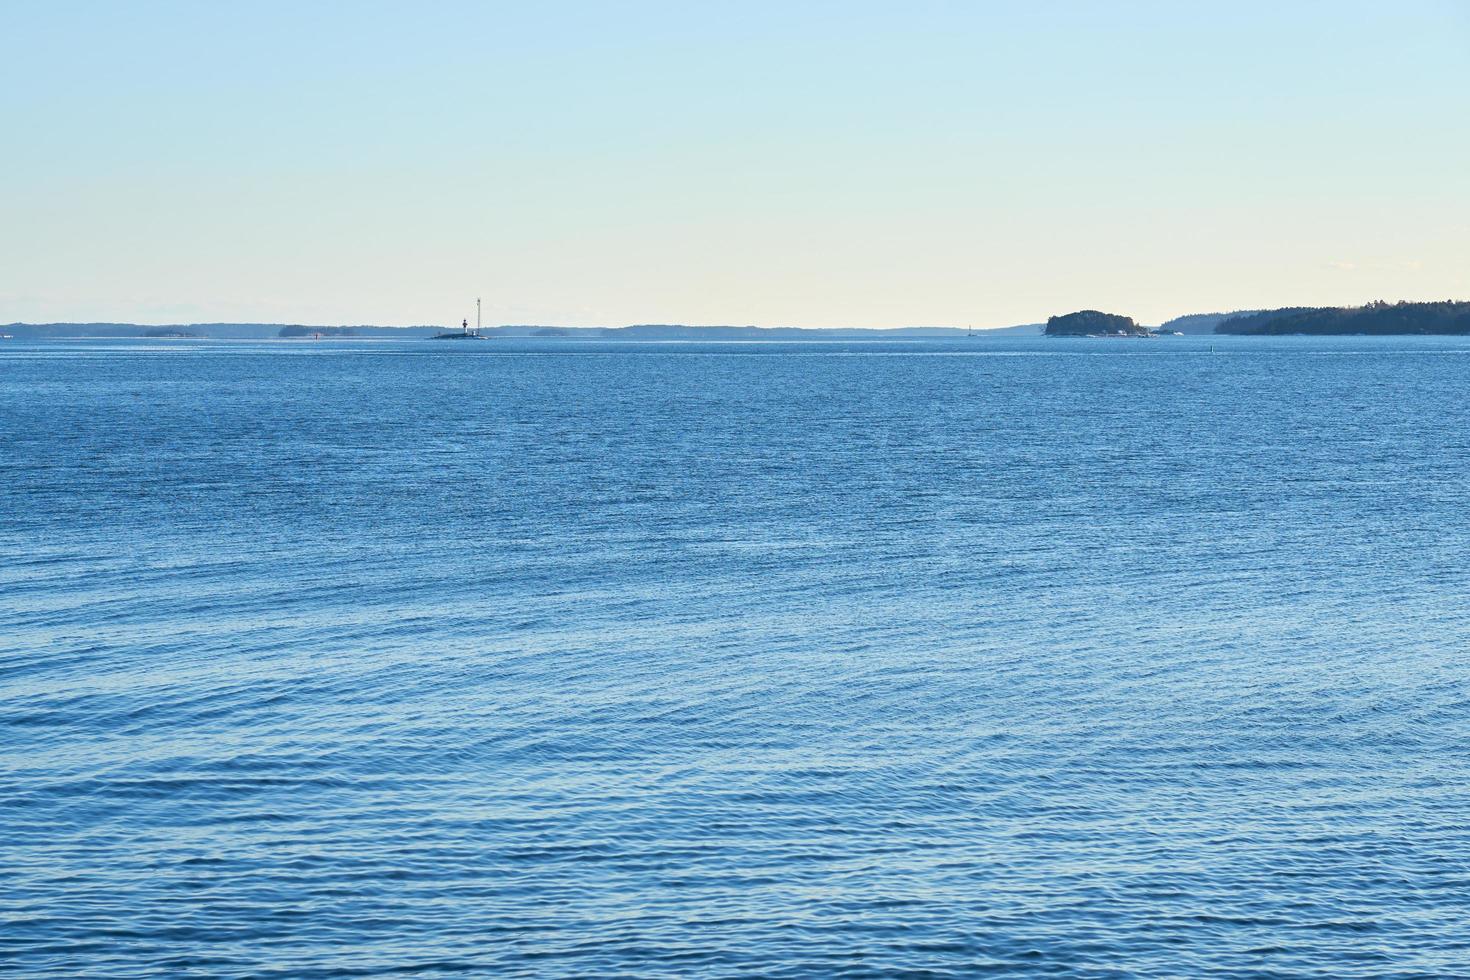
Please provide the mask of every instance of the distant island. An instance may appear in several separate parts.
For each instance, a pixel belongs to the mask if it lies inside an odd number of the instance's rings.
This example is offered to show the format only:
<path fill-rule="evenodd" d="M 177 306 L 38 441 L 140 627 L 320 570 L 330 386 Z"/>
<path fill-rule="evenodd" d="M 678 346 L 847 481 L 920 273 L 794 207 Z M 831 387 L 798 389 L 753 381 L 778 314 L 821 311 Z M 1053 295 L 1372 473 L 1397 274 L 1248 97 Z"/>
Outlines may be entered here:
<path fill-rule="evenodd" d="M 189 339 L 202 339 L 205 335 L 198 332 L 174 328 L 155 328 L 144 331 L 140 336 L 144 338 Z"/>
<path fill-rule="evenodd" d="M 1229 317 L 1218 323 L 1213 330 L 1220 334 L 1257 335 L 1470 335 L 1470 302 L 1449 301 L 1437 302 L 1401 302 L 1392 304 L 1380 301 L 1360 307 L 1299 307 L 1262 311 Z"/>
<path fill-rule="evenodd" d="M 1132 317 L 1093 310 L 1084 310 L 1073 313 L 1049 317 L 1044 332 L 1046 336 L 1095 337 L 1126 337 L 1131 336 L 1146 337 L 1153 334 L 1149 329 L 1136 323 Z"/>
<path fill-rule="evenodd" d="M 324 326 L 272 323 L 242 323 L 222 322 L 152 325 L 121 322 L 72 322 L 28 323 L 16 322 L 0 326 L 0 330 L 19 339 L 35 340 L 89 338 L 143 338 L 150 339 L 187 337 L 231 340 L 300 339 L 316 336 L 402 338 L 425 336 L 441 328 L 434 327 Z"/>
<path fill-rule="evenodd" d="M 337 326 L 329 326 L 311 327 L 299 325 L 289 325 L 281 328 L 276 335 L 280 338 L 329 337 L 358 337 L 357 327 Z"/>
<path fill-rule="evenodd" d="M 1162 323 L 1157 329 L 1161 333 L 1177 333 L 1185 335 L 1212 334 L 1221 322 L 1234 317 L 1240 317 L 1260 312 L 1259 310 L 1238 310 L 1230 312 L 1222 312 L 1189 314 L 1173 318 Z"/>

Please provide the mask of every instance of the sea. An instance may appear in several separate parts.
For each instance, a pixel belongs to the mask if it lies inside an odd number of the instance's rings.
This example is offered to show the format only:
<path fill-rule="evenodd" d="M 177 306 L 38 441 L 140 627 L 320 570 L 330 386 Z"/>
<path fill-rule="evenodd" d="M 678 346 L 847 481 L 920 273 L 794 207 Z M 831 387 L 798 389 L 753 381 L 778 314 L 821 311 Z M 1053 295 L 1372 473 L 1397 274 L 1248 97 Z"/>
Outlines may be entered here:
<path fill-rule="evenodd" d="M 1470 977 L 1470 338 L 1172 338 L 1128 340 L 962 337 L 943 341 L 792 343 L 237 341 L 0 341 L 0 975 L 7 977 Z"/>

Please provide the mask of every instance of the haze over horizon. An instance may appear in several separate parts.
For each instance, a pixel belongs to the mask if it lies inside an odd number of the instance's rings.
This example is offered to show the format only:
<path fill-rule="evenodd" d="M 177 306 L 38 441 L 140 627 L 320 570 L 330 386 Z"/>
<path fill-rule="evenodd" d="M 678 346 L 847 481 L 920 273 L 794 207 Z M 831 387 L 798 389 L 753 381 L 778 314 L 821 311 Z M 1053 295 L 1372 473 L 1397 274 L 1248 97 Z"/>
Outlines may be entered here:
<path fill-rule="evenodd" d="M 485 323 L 589 324 L 672 323 L 823 327 L 1022 324 L 1078 308 L 1102 308 L 1154 324 L 1181 314 L 1279 306 L 1470 298 L 1470 135 L 1462 124 L 1470 91 L 1470 5 L 1424 0 L 1413 3 L 1243 3 L 1200 8 L 1161 4 L 758 3 L 693 9 L 673 3 L 490 5 L 442 1 L 407 10 L 390 4 L 7 3 L 0 8 L 8 55 L 0 64 L 6 173 L 0 197 L 0 322 L 93 321 L 456 324 L 483 295 Z"/>

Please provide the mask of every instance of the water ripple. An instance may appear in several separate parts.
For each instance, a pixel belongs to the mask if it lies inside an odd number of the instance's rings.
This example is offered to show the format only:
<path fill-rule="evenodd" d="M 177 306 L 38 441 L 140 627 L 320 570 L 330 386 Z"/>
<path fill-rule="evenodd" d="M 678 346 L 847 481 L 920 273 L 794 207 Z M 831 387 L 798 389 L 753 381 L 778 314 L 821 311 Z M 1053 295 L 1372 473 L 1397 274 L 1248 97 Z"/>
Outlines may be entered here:
<path fill-rule="evenodd" d="M 1439 977 L 1469 973 L 1470 669 L 1466 663 L 1470 401 L 1457 338 L 1225 339 L 1132 345 L 985 339 L 963 345 L 569 345 L 506 342 L 473 354 L 397 344 L 10 344 L 0 355 L 0 619 L 1 974 L 18 977 L 707 976 Z"/>

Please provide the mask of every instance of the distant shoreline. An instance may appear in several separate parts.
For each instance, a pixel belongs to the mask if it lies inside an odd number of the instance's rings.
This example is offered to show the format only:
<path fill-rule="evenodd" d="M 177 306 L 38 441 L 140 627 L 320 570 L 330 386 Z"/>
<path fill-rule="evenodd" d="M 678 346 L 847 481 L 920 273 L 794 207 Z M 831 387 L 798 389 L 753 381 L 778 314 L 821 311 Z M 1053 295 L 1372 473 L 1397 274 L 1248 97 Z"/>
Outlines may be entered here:
<path fill-rule="evenodd" d="M 570 327 L 531 325 L 503 325 L 483 328 L 480 332 L 485 337 L 579 341 L 666 341 L 901 340 L 965 338 L 971 331 L 964 327 L 822 328 L 641 324 L 618 327 Z M 16 323 L 0 326 L 0 332 L 11 334 L 16 339 L 116 339 L 311 340 L 429 339 L 447 329 L 441 326 L 392 327 L 368 325 L 319 326 L 295 324 L 214 323 L 151 325 L 122 323 Z M 972 331 L 977 336 L 1040 336 L 1041 323 Z"/>
<path fill-rule="evenodd" d="M 637 324 L 617 327 L 536 325 L 532 324 L 488 326 L 478 332 L 486 338 L 503 338 L 616 342 L 682 341 L 686 342 L 875 341 L 952 340 L 970 337 L 1101 335 L 1156 336 L 1183 335 L 1321 335 L 1325 336 L 1470 335 L 1470 302 L 1453 301 L 1388 303 L 1380 301 L 1357 307 L 1295 307 L 1194 314 L 1176 317 L 1154 327 L 1137 323 L 1130 317 L 1091 310 L 1051 317 L 1049 321 L 974 330 L 968 327 L 924 326 L 885 328 L 829 328 L 667 324 Z M 258 340 L 426 340 L 453 328 L 437 325 L 396 326 L 241 323 L 138 324 L 121 322 L 0 323 L 0 336 L 18 340 L 73 339 Z"/>

